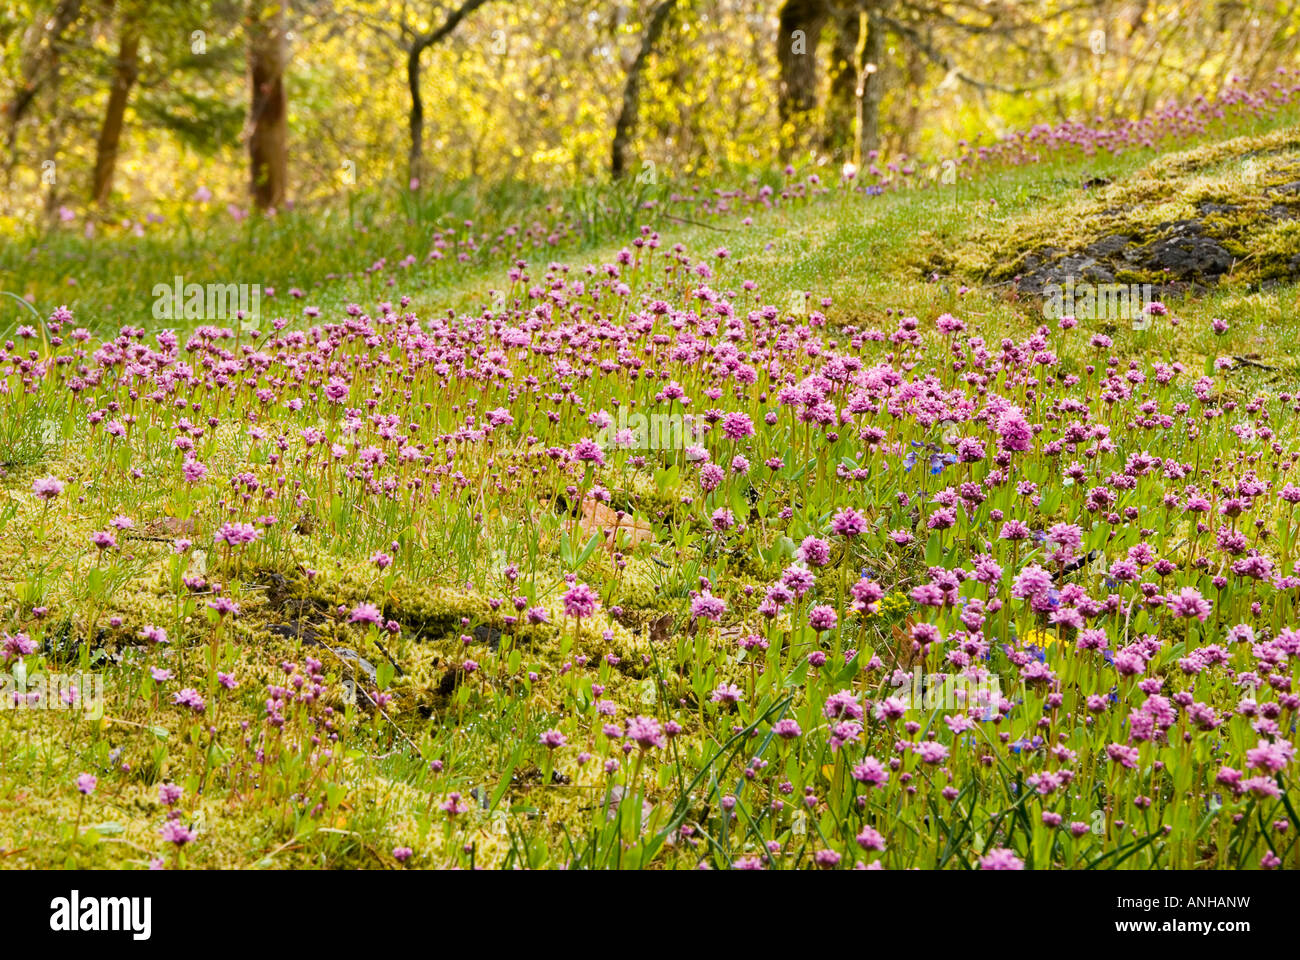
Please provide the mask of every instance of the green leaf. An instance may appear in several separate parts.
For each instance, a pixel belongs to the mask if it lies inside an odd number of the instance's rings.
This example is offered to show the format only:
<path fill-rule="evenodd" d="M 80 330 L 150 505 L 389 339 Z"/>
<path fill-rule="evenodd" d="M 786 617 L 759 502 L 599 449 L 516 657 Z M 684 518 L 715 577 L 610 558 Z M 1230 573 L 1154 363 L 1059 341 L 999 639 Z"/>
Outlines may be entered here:
<path fill-rule="evenodd" d="M 859 651 L 840 671 L 837 676 L 837 683 L 844 684 L 849 682 L 857 675 L 859 660 L 862 653 Z"/>
<path fill-rule="evenodd" d="M 939 565 L 942 559 L 941 533 L 937 531 L 931 533 L 927 543 L 926 552 L 926 561 L 928 566 L 935 566 Z"/>
<path fill-rule="evenodd" d="M 593 534 L 576 561 L 573 565 L 574 570 L 580 570 L 595 550 L 601 539 L 601 532 Z"/>
<path fill-rule="evenodd" d="M 789 688 L 801 686 L 805 680 L 810 668 L 810 662 L 805 658 L 786 678 L 783 684 L 784 688 Z"/>
<path fill-rule="evenodd" d="M 512 752 L 503 770 L 499 781 L 492 794 L 489 805 L 489 814 L 494 810 L 509 788 L 513 772 L 516 767 L 523 749 L 522 744 L 518 744 Z"/>

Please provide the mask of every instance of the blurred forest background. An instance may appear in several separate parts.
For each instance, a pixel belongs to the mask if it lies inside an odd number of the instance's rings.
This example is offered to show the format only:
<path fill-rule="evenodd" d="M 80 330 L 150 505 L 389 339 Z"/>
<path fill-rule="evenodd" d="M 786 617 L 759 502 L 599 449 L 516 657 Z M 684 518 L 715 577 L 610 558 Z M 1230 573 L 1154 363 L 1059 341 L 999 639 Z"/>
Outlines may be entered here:
<path fill-rule="evenodd" d="M 1270 70 L 1294 63 L 1300 36 L 1300 0 L 604 0 L 417 2 L 413 0 L 187 0 L 0 0 L 0 227 L 32 230 L 62 220 L 160 217 L 196 196 L 243 211 L 325 203 L 357 188 L 424 189 L 450 183 L 547 187 L 623 179 L 676 183 L 795 162 L 839 173 L 842 163 L 943 158 L 966 143 L 992 143 L 1005 131 L 1064 119 L 1140 118 L 1173 101 L 1212 96 L 1235 76 L 1251 88 L 1268 83 Z"/>

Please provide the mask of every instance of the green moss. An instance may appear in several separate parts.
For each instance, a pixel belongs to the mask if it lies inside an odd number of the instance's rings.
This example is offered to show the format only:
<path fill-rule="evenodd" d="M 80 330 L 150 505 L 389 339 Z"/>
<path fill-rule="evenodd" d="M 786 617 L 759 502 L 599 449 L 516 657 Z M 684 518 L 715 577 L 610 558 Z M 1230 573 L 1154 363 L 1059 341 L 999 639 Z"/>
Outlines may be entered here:
<path fill-rule="evenodd" d="M 952 248 L 936 250 L 924 267 L 975 281 L 1006 281 L 1027 271 L 1033 258 L 1050 260 L 1063 253 L 1079 254 L 1107 236 L 1128 235 L 1138 249 L 1146 248 L 1169 235 L 1158 224 L 1198 220 L 1204 233 L 1238 259 L 1223 283 L 1243 287 L 1300 271 L 1289 259 L 1295 255 L 1290 217 L 1300 216 L 1300 195 L 1275 189 L 1300 178 L 1300 129 L 1286 128 L 1264 135 L 1235 138 L 1160 157 L 1130 175 L 1097 190 L 1068 190 L 1014 217 L 977 226 Z M 1163 274 L 1119 265 L 1116 271 L 1117 281 L 1161 283 Z"/>

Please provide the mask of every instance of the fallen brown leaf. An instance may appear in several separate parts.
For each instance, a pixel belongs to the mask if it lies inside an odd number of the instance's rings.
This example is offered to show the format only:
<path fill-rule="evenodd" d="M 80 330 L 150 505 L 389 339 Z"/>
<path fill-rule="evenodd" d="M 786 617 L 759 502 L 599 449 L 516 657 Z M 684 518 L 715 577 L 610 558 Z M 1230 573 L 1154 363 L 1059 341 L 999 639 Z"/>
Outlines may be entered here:
<path fill-rule="evenodd" d="M 597 533 L 603 533 L 606 545 L 613 547 L 621 541 L 633 546 L 643 543 L 653 541 L 653 530 L 649 524 L 625 513 L 620 517 L 620 513 L 594 500 L 583 500 L 579 523 L 584 539 L 588 539 Z"/>
<path fill-rule="evenodd" d="M 194 523 L 192 519 L 181 520 L 180 518 L 168 516 L 151 521 L 145 526 L 144 531 L 147 535 L 162 537 L 169 537 L 193 533 L 195 528 Z"/>

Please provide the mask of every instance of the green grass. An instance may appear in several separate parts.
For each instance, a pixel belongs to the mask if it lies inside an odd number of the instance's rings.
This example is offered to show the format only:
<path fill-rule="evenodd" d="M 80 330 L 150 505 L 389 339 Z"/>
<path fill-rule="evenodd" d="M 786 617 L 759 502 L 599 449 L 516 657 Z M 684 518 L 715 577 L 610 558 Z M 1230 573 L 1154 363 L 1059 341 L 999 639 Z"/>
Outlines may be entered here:
<path fill-rule="evenodd" d="M 415 846 L 418 865 L 694 865 L 691 849 L 672 831 L 735 787 L 752 744 L 704 726 L 704 700 L 715 675 L 667 676 L 664 649 L 685 663 L 704 634 L 680 632 L 651 643 L 648 630 L 665 611 L 679 616 L 699 575 L 763 582 L 785 557 L 772 518 L 768 546 L 740 563 L 683 549 L 685 533 L 665 520 L 656 549 L 634 554 L 621 574 L 606 551 L 570 540 L 571 524 L 544 500 L 482 513 L 483 497 L 422 521 L 397 507 L 303 509 L 309 527 L 237 565 L 211 547 L 203 560 L 172 558 L 167 544 L 190 523 L 210 536 L 219 515 L 174 487 L 175 462 L 160 436 L 142 435 L 134 458 L 86 439 L 80 414 L 16 395 L 5 398 L 0 423 L 0 611 L 49 607 L 47 664 L 99 673 L 112 709 L 102 717 L 15 711 L 0 718 L 0 866 L 141 866 L 158 853 L 156 784 L 171 779 L 185 787 L 187 816 L 202 837 L 176 861 L 199 867 L 392 867 L 394 846 Z M 1154 154 L 1138 151 L 1124 157 L 1041 164 L 941 188 L 826 200 L 698 225 L 661 220 L 664 248 L 680 242 L 697 255 L 724 246 L 731 255 L 716 288 L 738 294 L 747 279 L 780 308 L 829 296 L 832 329 L 892 328 L 889 311 L 927 318 L 955 312 L 990 340 L 1023 336 L 1043 321 L 1039 305 L 982 284 L 979 266 L 1001 262 L 1031 222 L 1045 229 L 1093 200 L 1082 182 L 1101 175 L 1136 190 Z M 65 231 L 0 250 L 4 290 L 33 295 L 39 314 L 67 301 L 80 324 L 104 334 L 125 323 L 153 328 L 151 286 L 178 273 L 198 282 L 250 282 L 308 291 L 302 302 L 335 319 L 344 305 L 408 296 L 420 317 L 492 306 L 491 291 L 507 289 L 508 253 L 453 265 L 322 284 L 329 273 L 357 272 L 378 257 L 424 256 L 432 225 L 474 219 L 493 232 L 535 208 L 537 197 L 446 195 L 419 209 L 377 198 L 233 228 L 205 216 L 145 239 L 82 237 Z M 605 816 L 610 783 L 595 761 L 579 769 L 568 756 L 554 779 L 535 741 L 568 706 L 590 707 L 594 681 L 620 702 L 653 712 L 668 688 L 699 711 L 703 733 L 675 741 L 668 760 L 645 775 L 658 802 L 644 836 L 635 811 Z M 355 648 L 376 665 L 392 703 L 386 714 L 330 696 L 343 740 L 329 763 L 312 768 L 290 749 L 265 770 L 237 726 L 245 718 L 258 730 L 263 685 L 278 681 L 278 662 L 320 656 L 331 681 L 355 675 L 323 647 L 271 630 L 306 613 L 325 645 Z M 1250 357 L 1273 369 L 1239 368 L 1228 388 L 1242 395 L 1294 372 L 1295 284 L 1261 290 L 1235 283 L 1174 307 L 1181 315 L 1227 318 L 1230 333 L 1215 340 L 1200 321 L 1175 345 L 1117 328 L 1115 352 L 1131 357 L 1171 351 L 1194 369 L 1221 353 Z M 519 589 L 565 624 L 554 584 L 571 568 L 636 600 L 620 622 L 603 612 L 576 631 L 523 631 L 484 661 L 489 677 L 445 679 L 465 652 L 459 636 L 493 620 L 485 598 L 507 595 L 502 570 L 511 561 L 525 570 Z M 211 716 L 219 744 L 183 709 L 153 699 L 145 668 L 156 656 L 134 640 L 142 624 L 172 624 L 179 640 L 167 659 L 185 683 L 198 683 L 210 649 L 242 679 L 236 715 Z M 635 202 L 593 189 L 563 197 L 566 214 L 584 221 L 583 237 L 553 258 L 571 265 L 611 262 L 640 221 Z M 931 823 L 923 844 L 937 863 L 954 864 L 972 829 L 991 844 L 995 817 L 1022 815 L 1019 802 L 999 812 L 970 801 L 966 825 Z M 615 492 L 641 518 L 663 521 L 685 489 L 680 473 L 664 470 L 629 479 Z M 807 683 L 808 703 L 836 688 L 835 674 L 809 682 L 806 669 L 779 687 L 739 726 L 756 728 L 784 714 L 815 724 L 793 691 Z M 247 424 L 227 422 L 207 439 L 206 463 L 220 477 L 249 459 L 270 470 L 242 435 Z M 182 576 L 221 577 L 237 592 L 244 614 L 219 625 L 200 595 L 178 589 Z M 138 521 L 120 555 L 100 558 L 86 548 L 90 533 L 119 511 Z M 404 627 L 397 638 L 349 625 L 337 610 L 372 600 Z M 47 510 L 29 494 L 34 477 L 75 477 L 60 504 Z M 438 806 L 453 789 L 478 810 L 463 831 L 441 814 Z M 881 650 L 892 644 L 906 601 L 889 606 L 870 630 Z M 757 837 L 758 827 L 741 822 L 734 837 L 714 837 L 720 865 Z M 380 574 L 366 561 L 392 530 L 401 576 Z M 71 776 L 93 767 L 106 784 L 83 804 L 69 787 Z M 557 670 L 580 652 L 594 659 L 616 653 L 581 682 Z M 31 312 L 6 297 L 0 326 L 31 323 Z M 303 710 L 286 728 L 308 738 L 322 715 Z M 458 417 L 441 406 L 429 414 L 434 433 L 453 430 Z M 815 838 L 807 834 L 781 840 L 799 858 Z M 916 564 L 899 564 L 893 588 L 911 586 Z M 537 275 L 552 256 L 540 249 L 523 253 Z M 790 775 L 814 781 L 827 756 Z M 964 257 L 983 243 L 992 260 Z M 953 268 L 932 278 L 937 261 Z"/>
<path fill-rule="evenodd" d="M 100 227 L 91 239 L 71 227 L 0 243 L 0 290 L 31 299 L 42 316 L 65 302 L 96 333 L 127 323 L 152 328 L 153 286 L 181 274 L 188 282 L 257 284 L 277 290 L 277 299 L 264 302 L 264 314 L 293 316 L 310 303 L 329 313 L 352 301 L 365 306 L 406 293 L 417 312 L 491 304 L 511 260 L 522 256 L 535 269 L 552 260 L 575 265 L 608 260 L 645 224 L 653 224 L 665 238 L 699 252 L 724 245 L 766 290 L 831 296 L 836 319 L 878 318 L 886 308 L 951 308 L 956 287 L 1010 262 L 1019 244 L 1052 231 L 1056 239 L 1085 238 L 1097 227 L 1076 219 L 1098 195 L 1082 186 L 1090 178 L 1125 178 L 1172 148 L 1085 159 L 1062 156 L 1024 167 L 985 171 L 977 179 L 868 197 L 835 197 L 752 214 L 753 226 L 741 226 L 739 216 L 711 218 L 695 226 L 696 213 L 669 201 L 673 193 L 692 194 L 674 184 L 585 187 L 546 192 L 524 185 L 467 185 L 416 194 L 349 196 L 348 200 L 280 214 L 274 220 L 233 223 L 225 212 L 189 201 L 167 209 L 168 221 L 137 238 L 118 227 Z M 434 230 L 450 229 L 458 239 L 537 223 L 551 230 L 562 224 L 572 239 L 560 245 L 479 251 L 463 264 L 450 249 L 444 262 L 425 266 Z M 10 297 L 0 297 L 0 330 L 30 321 L 30 313 Z M 1293 119 L 1287 112 L 1269 121 L 1238 125 L 1232 133 L 1258 136 Z M 749 186 L 746 175 L 702 185 L 701 196 L 721 187 Z M 1161 170 L 1161 195 L 1175 195 L 1182 180 Z M 367 277 L 365 271 L 383 257 L 386 270 Z M 422 262 L 408 269 L 397 265 L 409 254 Z M 306 292 L 301 302 L 286 296 L 293 286 Z M 927 281 L 936 267 L 945 275 L 937 285 Z M 1223 134 L 1201 138 L 1202 143 L 1219 144 Z M 1133 192 L 1117 197 L 1122 204 L 1135 201 Z M 779 183 L 779 178 L 763 175 L 757 182 Z"/>

